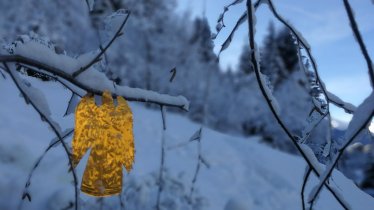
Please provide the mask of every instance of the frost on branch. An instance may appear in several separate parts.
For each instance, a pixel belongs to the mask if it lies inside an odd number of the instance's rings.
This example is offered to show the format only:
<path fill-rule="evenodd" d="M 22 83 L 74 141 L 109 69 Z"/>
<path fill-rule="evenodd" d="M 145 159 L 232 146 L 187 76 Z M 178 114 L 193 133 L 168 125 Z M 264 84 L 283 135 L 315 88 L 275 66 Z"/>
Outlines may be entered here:
<path fill-rule="evenodd" d="M 61 133 L 60 127 L 59 124 L 54 121 L 51 117 L 51 112 L 47 101 L 43 93 L 39 90 L 35 88 L 28 82 L 20 77 L 18 73 L 15 69 L 16 69 L 16 65 L 12 64 L 9 69 L 15 81 L 18 85 L 20 89 L 23 93 L 21 93 L 27 103 L 32 102 L 33 106 L 37 107 L 43 121 L 47 120 L 52 123 L 55 128 L 57 129 L 57 132 Z"/>

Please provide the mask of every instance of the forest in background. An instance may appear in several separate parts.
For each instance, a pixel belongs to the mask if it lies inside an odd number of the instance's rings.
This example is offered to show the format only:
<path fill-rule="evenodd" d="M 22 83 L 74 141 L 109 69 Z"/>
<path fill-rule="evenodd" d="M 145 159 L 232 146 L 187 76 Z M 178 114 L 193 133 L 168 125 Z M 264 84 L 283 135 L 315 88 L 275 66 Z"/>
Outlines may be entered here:
<path fill-rule="evenodd" d="M 85 2 L 69 0 L 63 3 L 59 1 L 36 0 L 23 4 L 18 1 L 2 1 L 0 10 L 4 18 L 0 20 L 1 34 L 3 44 L 11 42 L 20 34 L 26 34 L 34 39 L 48 36 L 57 53 L 68 53 L 73 56 L 92 49 L 109 39 L 106 32 L 117 29 L 114 24 L 112 29 L 104 28 L 103 19 L 117 9 L 126 8 L 132 10 L 132 16 L 125 28 L 124 35 L 108 51 L 99 67 L 114 83 L 147 89 L 174 95 L 183 95 L 191 101 L 190 111 L 183 114 L 194 120 L 221 132 L 244 136 L 257 135 L 263 136 L 264 141 L 272 146 L 291 153 L 297 152 L 276 123 L 259 91 L 252 68 L 249 64 L 249 48 L 244 45 L 238 66 L 233 69 L 220 69 L 214 53 L 210 27 L 205 19 L 191 19 L 188 14 L 175 14 L 176 1 L 160 0 L 149 1 L 125 0 L 105 0 L 97 1 L 91 15 L 81 9 Z M 281 115 L 295 134 L 301 131 L 313 106 L 310 95 L 320 91 L 318 88 L 310 89 L 308 83 L 313 74 L 308 79 L 301 70 L 294 39 L 287 29 L 276 30 L 270 22 L 268 34 L 261 46 L 261 61 L 262 73 L 268 76 L 268 84 L 272 86 L 281 108 Z M 359 185 L 372 193 L 374 171 L 372 134 L 368 132 L 356 139 L 363 144 L 352 146 L 338 168 Z M 335 140 L 329 145 L 327 139 L 329 125 L 327 121 L 320 124 L 307 142 L 321 162 L 328 163 L 331 158 L 324 153 L 326 147 L 338 148 L 342 132 L 337 128 L 332 130 Z M 173 67 L 177 70 L 175 77 L 171 82 L 170 71 Z M 9 10 L 5 8 L 18 8 L 15 10 Z M 281 97 L 287 94 L 291 97 Z"/>

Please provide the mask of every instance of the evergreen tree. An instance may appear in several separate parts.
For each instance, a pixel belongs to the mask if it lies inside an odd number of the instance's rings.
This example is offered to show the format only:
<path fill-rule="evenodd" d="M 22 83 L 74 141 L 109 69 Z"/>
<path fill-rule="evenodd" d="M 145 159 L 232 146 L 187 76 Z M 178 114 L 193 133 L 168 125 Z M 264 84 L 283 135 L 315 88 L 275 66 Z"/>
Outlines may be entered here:
<path fill-rule="evenodd" d="M 242 50 L 239 60 L 239 64 L 238 71 L 239 73 L 248 74 L 253 72 L 253 66 L 251 64 L 250 59 L 251 61 L 250 49 L 248 44 L 245 44 Z"/>
<path fill-rule="evenodd" d="M 277 35 L 276 39 L 277 47 L 279 54 L 283 62 L 285 69 L 283 69 L 287 71 L 291 74 L 295 69 L 295 68 L 298 63 L 297 49 L 293 39 L 290 34 L 290 33 L 289 29 L 283 27 Z"/>
<path fill-rule="evenodd" d="M 194 22 L 194 31 L 190 41 L 191 44 L 196 44 L 200 47 L 198 47 L 198 52 L 200 56 L 201 61 L 206 63 L 213 62 L 216 58 L 215 54 L 213 52 L 213 46 L 214 48 L 213 42 L 211 39 L 211 33 L 210 28 L 208 22 L 206 18 L 200 19 L 202 18 L 196 18 Z"/>
<path fill-rule="evenodd" d="M 294 71 L 296 67 L 298 62 L 297 49 L 292 38 L 288 29 L 284 27 L 278 34 L 275 30 L 274 24 L 270 22 L 268 35 L 265 38 L 263 49 L 262 48 L 261 61 L 262 73 L 268 76 L 273 86 L 276 87 L 285 80 Z"/>

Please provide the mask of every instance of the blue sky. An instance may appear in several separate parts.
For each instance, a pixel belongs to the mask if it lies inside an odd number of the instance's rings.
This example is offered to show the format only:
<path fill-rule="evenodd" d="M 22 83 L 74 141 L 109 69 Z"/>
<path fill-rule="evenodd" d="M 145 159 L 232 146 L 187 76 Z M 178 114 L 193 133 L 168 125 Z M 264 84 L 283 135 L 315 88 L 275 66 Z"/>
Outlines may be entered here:
<path fill-rule="evenodd" d="M 334 93 L 345 101 L 348 101 L 355 105 L 359 105 L 369 94 L 371 91 L 366 63 L 362 55 L 358 45 L 353 36 L 342 0 L 275 0 L 274 3 L 278 9 L 278 12 L 300 31 L 312 47 L 312 52 L 317 62 L 321 76 L 325 83 L 328 90 Z M 374 3 L 370 0 L 350 0 L 358 24 L 366 45 L 372 58 L 374 57 Z M 242 28 L 237 32 L 233 42 L 227 50 L 222 53 L 220 64 L 225 70 L 229 66 L 236 68 L 239 56 L 243 46 L 247 41 L 246 35 L 248 31 L 246 24 L 243 24 Z M 278 28 L 282 25 L 274 18 L 266 5 L 262 5 L 256 13 L 257 19 L 257 31 L 256 35 L 257 42 L 260 46 L 263 38 L 266 34 L 269 23 L 271 20 Z M 237 19 L 245 10 L 245 0 L 242 4 L 231 7 L 225 18 L 225 24 L 226 26 L 215 41 L 215 47 L 216 53 L 234 25 Z M 233 0 L 206 0 L 206 15 L 213 32 L 215 30 L 216 21 L 224 6 L 230 3 Z M 180 11 L 190 10 L 192 17 L 199 16 L 203 16 L 204 0 L 178 0 Z M 346 121 L 350 120 L 351 115 L 346 114 L 338 108 L 331 106 L 331 112 L 335 118 L 341 120 Z"/>

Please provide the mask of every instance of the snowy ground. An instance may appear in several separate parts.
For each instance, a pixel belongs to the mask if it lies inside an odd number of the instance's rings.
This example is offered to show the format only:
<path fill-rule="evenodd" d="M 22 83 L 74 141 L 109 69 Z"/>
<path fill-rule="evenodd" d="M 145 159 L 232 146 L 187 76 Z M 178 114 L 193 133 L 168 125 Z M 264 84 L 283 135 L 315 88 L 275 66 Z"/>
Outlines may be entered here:
<path fill-rule="evenodd" d="M 205 199 L 201 209 L 218 210 L 253 210 L 297 210 L 301 209 L 300 189 L 305 167 L 304 161 L 299 157 L 286 154 L 268 147 L 260 143 L 258 137 L 246 138 L 229 136 L 207 129 L 203 129 L 202 146 L 203 155 L 210 165 L 209 169 L 202 166 L 197 181 L 197 194 Z M 45 123 L 41 123 L 37 114 L 30 106 L 26 105 L 8 76 L 7 80 L 0 79 L 0 210 L 7 210 L 17 209 L 27 176 L 34 163 L 50 142 L 54 134 L 48 129 Z M 24 201 L 21 209 L 62 209 L 68 206 L 74 195 L 71 183 L 73 177 L 67 171 L 68 167 L 66 157 L 61 146 L 51 150 L 38 168 L 31 181 L 30 193 L 32 198 L 32 202 Z M 151 173 L 158 173 L 160 162 L 160 146 L 162 134 L 161 116 L 159 111 L 149 110 L 136 103 L 130 103 L 134 114 L 134 121 L 136 156 L 134 168 L 131 173 L 124 176 L 125 183 L 129 180 L 147 180 Z M 184 147 L 171 150 L 167 150 L 165 163 L 168 170 L 168 176 L 173 177 L 182 184 L 182 191 L 188 194 L 197 159 L 197 144 L 193 142 Z M 60 123 L 63 129 L 73 127 L 73 116 L 62 118 L 70 93 L 55 83 L 42 83 L 38 81 L 31 80 L 36 87 L 43 87 L 50 105 L 55 120 Z M 331 183 L 336 186 L 355 210 L 371 210 L 374 205 L 374 199 L 361 191 L 349 180 L 340 173 L 335 172 Z M 188 141 L 191 136 L 201 126 L 179 115 L 167 113 L 167 124 L 166 143 L 167 147 Z M 342 209 L 327 191 L 323 190 L 314 209 L 323 210 Z M 149 198 L 146 190 L 135 192 L 137 201 L 141 203 L 152 202 L 152 207 L 155 201 L 154 196 Z M 306 196 L 312 188 L 318 181 L 313 177 L 306 190 Z M 78 167 L 78 175 L 80 180 L 84 169 L 84 158 Z M 93 200 L 88 196 L 81 194 L 81 199 L 86 202 Z M 149 184 L 151 191 L 155 192 L 155 185 Z M 166 192 L 167 196 L 173 198 L 173 193 Z M 176 192 L 174 200 L 181 199 Z M 114 198 L 105 198 L 104 202 L 108 200 L 114 200 Z M 69 137 L 66 141 L 70 142 L 73 137 Z"/>

